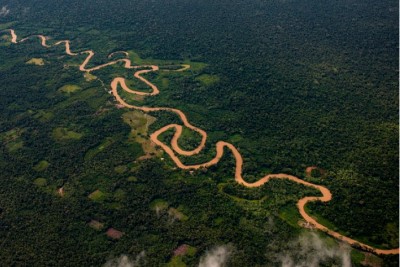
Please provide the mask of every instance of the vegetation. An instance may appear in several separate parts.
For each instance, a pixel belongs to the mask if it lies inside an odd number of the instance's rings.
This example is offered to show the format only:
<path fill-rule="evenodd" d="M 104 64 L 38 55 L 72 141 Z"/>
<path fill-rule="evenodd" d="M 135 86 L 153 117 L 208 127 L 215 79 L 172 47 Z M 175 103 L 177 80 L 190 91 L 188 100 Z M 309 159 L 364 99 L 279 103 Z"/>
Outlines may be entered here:
<path fill-rule="evenodd" d="M 94 201 L 103 201 L 106 197 L 106 196 L 102 191 L 98 190 L 97 190 L 93 192 L 87 197 L 90 199 Z"/>
<path fill-rule="evenodd" d="M 81 139 L 82 135 L 82 134 L 72 131 L 71 131 L 66 128 L 58 127 L 54 129 L 52 135 L 55 140 L 61 141 L 73 139 L 73 140 L 77 140 Z"/>
<path fill-rule="evenodd" d="M 37 178 L 36 180 L 35 178 L 34 184 L 40 187 L 42 187 L 47 185 L 47 180 L 44 178 Z"/>
<path fill-rule="evenodd" d="M 67 84 L 69 85 L 64 85 L 58 90 L 63 93 L 70 94 L 75 92 L 79 90 L 81 90 L 81 88 L 77 85 L 73 85 Z M 90 80 L 89 77 L 88 79 Z"/>
<path fill-rule="evenodd" d="M 34 166 L 33 169 L 38 172 L 44 171 L 44 170 L 48 168 L 49 164 L 49 162 L 45 160 L 43 160 L 41 161 Z"/>
<path fill-rule="evenodd" d="M 122 96 L 135 105 L 179 108 L 185 112 L 191 122 L 209 133 L 205 151 L 192 158 L 181 158 L 187 164 L 208 161 L 215 153 L 215 143 L 220 140 L 232 142 L 244 156 L 245 180 L 254 181 L 269 173 L 288 173 L 329 188 L 334 196 L 331 202 L 310 204 L 306 207 L 319 221 L 348 236 L 381 248 L 392 248 L 398 245 L 399 230 L 398 103 L 398 3 L 392 0 L 374 1 L 227 1 L 94 1 L 4 1 L 10 13 L 0 16 L 0 29 L 14 28 L 20 38 L 39 33 L 52 37 L 49 41 L 71 39 L 71 50 L 77 52 L 90 48 L 97 52 L 89 66 L 105 63 L 110 53 L 126 49 L 135 64 L 159 64 L 162 71 L 143 75 L 160 88 L 161 94 L 152 97 L 130 98 L 121 92 Z M 149 114 L 117 108 L 108 90 L 111 81 L 115 76 L 129 77 L 129 86 L 146 92 L 150 89 L 132 77 L 132 73 L 117 64 L 85 75 L 77 69 L 86 55 L 66 56 L 62 46 L 43 48 L 35 37 L 19 44 L 12 44 L 3 31 L 0 35 L 0 78 L 1 82 L 0 114 L 0 262 L 6 266 L 22 265 L 41 266 L 99 266 L 123 254 L 134 258 L 145 250 L 147 266 L 196 266 L 208 250 L 217 245 L 230 244 L 235 248 L 229 260 L 229 266 L 280 266 L 283 254 L 291 250 L 290 243 L 304 232 L 296 205 L 298 198 L 317 194 L 315 190 L 285 181 L 272 180 L 261 188 L 247 189 L 233 182 L 234 161 L 228 152 L 217 166 L 191 172 L 176 169 L 174 163 L 148 141 L 149 134 L 169 123 L 182 123 L 175 115 L 161 112 Z M 366 262 L 398 267 L 398 256 L 375 257 L 353 249 L 351 254 L 353 265 L 360 266 Z M 187 150 L 198 146 L 200 136 L 185 129 L 179 144 Z M 192 252 L 176 257 L 173 252 L 183 244 L 187 244 Z M 119 239 L 107 238 L 107 229 L 117 229 L 125 234 Z M 321 266 L 340 265 L 340 259 L 328 259 Z M 40 66 L 25 64 L 32 59 L 42 59 L 45 64 Z M 319 167 L 306 176 L 305 170 L 309 165 Z M 171 131 L 160 137 L 167 143 L 171 138 Z M 184 64 L 191 64 L 188 70 L 177 72 Z M 124 58 L 123 53 L 115 53 L 112 58 Z M 330 237 L 323 241 L 338 246 Z"/>

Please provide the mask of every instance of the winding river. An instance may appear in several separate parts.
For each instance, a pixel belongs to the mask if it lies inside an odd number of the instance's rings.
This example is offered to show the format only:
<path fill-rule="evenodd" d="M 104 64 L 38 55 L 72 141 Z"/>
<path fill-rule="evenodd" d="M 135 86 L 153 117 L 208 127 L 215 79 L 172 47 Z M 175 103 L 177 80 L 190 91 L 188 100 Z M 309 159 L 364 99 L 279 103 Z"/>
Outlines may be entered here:
<path fill-rule="evenodd" d="M 39 38 L 43 47 L 49 47 L 64 44 L 66 55 L 75 56 L 84 54 L 88 54 L 79 67 L 80 71 L 89 73 L 120 62 L 124 62 L 124 68 L 129 69 L 141 69 L 134 72 L 134 77 L 138 79 L 147 85 L 153 90 L 149 93 L 132 90 L 126 85 L 125 78 L 120 77 L 114 78 L 111 84 L 111 92 L 120 105 L 130 109 L 140 110 L 147 113 L 161 111 L 170 112 L 176 114 L 180 119 L 183 125 L 171 124 L 165 126 L 157 130 L 150 135 L 150 139 L 167 153 L 178 167 L 186 170 L 190 170 L 209 167 L 218 163 L 223 156 L 225 149 L 231 150 L 236 162 L 235 171 L 235 178 L 236 182 L 246 187 L 252 188 L 261 186 L 272 179 L 286 179 L 305 186 L 313 188 L 321 192 L 322 196 L 304 197 L 297 202 L 297 207 L 301 215 L 306 222 L 314 228 L 318 229 L 357 248 L 378 254 L 388 255 L 391 254 L 399 254 L 399 248 L 391 249 L 379 249 L 357 241 L 332 230 L 319 223 L 306 212 L 305 207 L 308 203 L 317 201 L 326 202 L 332 200 L 332 194 L 326 187 L 307 182 L 297 177 L 283 173 L 266 175 L 257 181 L 253 183 L 246 182 L 242 177 L 243 159 L 236 147 L 228 142 L 220 141 L 216 143 L 216 154 L 214 158 L 207 162 L 195 165 L 184 165 L 180 160 L 178 156 L 192 156 L 201 152 L 205 146 L 207 135 L 205 131 L 191 124 L 184 113 L 180 109 L 161 107 L 153 107 L 137 106 L 129 104 L 117 93 L 119 87 L 128 93 L 144 96 L 153 96 L 159 94 L 159 89 L 152 83 L 140 75 L 147 73 L 160 71 L 159 67 L 154 65 L 148 65 L 134 66 L 129 58 L 129 54 L 124 51 L 119 51 L 114 53 L 123 53 L 125 58 L 116 60 L 90 68 L 86 68 L 95 53 L 91 50 L 88 50 L 75 53 L 70 50 L 70 40 L 64 40 L 56 42 L 52 45 L 47 45 L 47 37 L 40 35 L 32 35 L 22 39 L 18 42 L 16 33 L 13 29 L 5 30 L 11 34 L 11 42 L 15 44 L 23 42 L 34 37 Z M 189 151 L 183 149 L 179 147 L 178 142 L 184 126 L 196 132 L 202 136 L 201 141 L 197 148 Z M 166 144 L 159 140 L 159 136 L 170 129 L 174 130 L 174 134 L 170 144 Z M 182 68 L 174 71 L 185 71 L 191 67 L 185 64 Z M 110 59 L 114 54 L 109 54 Z"/>

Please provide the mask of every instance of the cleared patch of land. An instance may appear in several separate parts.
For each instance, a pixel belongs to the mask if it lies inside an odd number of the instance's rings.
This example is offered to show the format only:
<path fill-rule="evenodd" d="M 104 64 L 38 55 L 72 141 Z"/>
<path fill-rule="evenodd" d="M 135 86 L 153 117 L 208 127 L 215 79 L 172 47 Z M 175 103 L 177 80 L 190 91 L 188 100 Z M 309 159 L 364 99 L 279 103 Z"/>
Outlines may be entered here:
<path fill-rule="evenodd" d="M 0 30 L 8 29 L 9 28 L 15 24 L 15 21 L 11 21 L 13 22 L 1 23 L 0 24 Z"/>
<path fill-rule="evenodd" d="M 7 142 L 13 141 L 14 140 L 20 137 L 25 130 L 26 129 L 18 128 L 14 128 L 10 130 L 2 133 L 0 133 L 0 141 Z"/>
<path fill-rule="evenodd" d="M 54 116 L 55 115 L 51 112 L 49 112 L 42 110 L 38 110 L 37 112 L 33 112 L 33 117 L 43 123 L 46 122 L 50 121 Z"/>
<path fill-rule="evenodd" d="M 373 267 L 379 267 L 383 266 L 383 260 L 370 253 L 366 252 L 365 251 L 364 256 L 365 256 L 363 261 L 360 263 L 364 266 Z"/>
<path fill-rule="evenodd" d="M 45 63 L 43 59 L 41 58 L 34 58 L 30 59 L 30 60 L 26 62 L 26 64 L 37 65 L 37 66 L 41 66 L 45 65 Z"/>
<path fill-rule="evenodd" d="M 23 147 L 23 141 L 21 140 L 21 136 L 25 131 L 25 129 L 21 128 L 14 128 L 10 130 L 2 133 L 0 133 L 0 140 L 5 146 L 9 152 L 13 152 Z"/>
<path fill-rule="evenodd" d="M 83 134 L 73 131 L 70 130 L 66 128 L 60 127 L 53 129 L 52 136 L 56 141 L 74 140 L 78 140 L 82 138 Z"/>
<path fill-rule="evenodd" d="M 84 75 L 85 80 L 89 82 L 97 79 L 98 78 L 94 75 L 88 72 L 85 72 Z"/>
<path fill-rule="evenodd" d="M 217 75 L 203 74 L 197 77 L 196 76 L 196 80 L 200 82 L 201 84 L 206 86 L 210 86 L 219 82 L 220 78 Z"/>
<path fill-rule="evenodd" d="M 155 211 L 160 211 L 167 210 L 169 206 L 168 202 L 162 199 L 157 199 L 153 201 L 152 201 L 150 205 L 150 208 Z"/>
<path fill-rule="evenodd" d="M 36 171 L 39 172 L 43 171 L 47 169 L 49 165 L 49 162 L 45 160 L 43 160 L 39 162 L 32 168 Z"/>
<path fill-rule="evenodd" d="M 137 180 L 137 177 L 133 176 L 131 176 L 126 179 L 130 182 L 137 182 L 138 178 Z"/>
<path fill-rule="evenodd" d="M 91 220 L 88 224 L 90 227 L 94 229 L 99 231 L 103 229 L 104 225 L 104 223 L 102 223 L 96 220 Z"/>
<path fill-rule="evenodd" d="M 181 210 L 181 207 L 175 208 L 170 207 L 168 211 L 168 215 L 169 215 L 171 219 L 175 220 L 184 221 L 188 220 L 188 216 L 184 214 Z"/>
<path fill-rule="evenodd" d="M 11 42 L 8 40 L 10 40 L 8 35 L 2 35 L 0 38 L 1 39 L 0 46 L 2 46 L 7 47 L 11 45 Z"/>
<path fill-rule="evenodd" d="M 116 140 L 111 137 L 106 137 L 108 138 L 104 139 L 102 143 L 98 146 L 94 148 L 89 150 L 85 155 L 85 161 L 90 160 L 110 146 L 115 142 L 115 141 Z"/>
<path fill-rule="evenodd" d="M 47 185 L 47 180 L 44 178 L 38 178 L 34 180 L 34 184 L 39 187 L 43 187 Z"/>
<path fill-rule="evenodd" d="M 71 84 L 66 84 L 68 85 L 65 85 L 59 88 L 59 91 L 63 93 L 70 94 L 78 91 L 82 89 L 80 86 Z"/>
<path fill-rule="evenodd" d="M 139 158 L 140 160 L 150 158 L 156 156 L 160 156 L 162 152 L 161 150 L 157 149 L 155 144 L 148 138 L 148 129 L 150 125 L 156 121 L 156 118 L 144 113 L 140 111 L 132 111 L 122 114 L 123 121 L 129 125 L 132 129 L 131 131 L 131 135 L 134 139 L 134 141 L 140 143 L 145 154 L 145 155 Z"/>
<path fill-rule="evenodd" d="M 114 167 L 114 171 L 119 174 L 122 174 L 126 172 L 127 170 L 128 172 L 128 167 L 125 165 L 121 165 Z"/>
<path fill-rule="evenodd" d="M 62 187 L 57 190 L 57 194 L 61 197 L 64 197 L 65 196 L 65 192 L 64 187 Z"/>
<path fill-rule="evenodd" d="M 101 192 L 103 191 L 97 190 L 93 192 L 87 197 L 90 199 L 94 201 L 100 202 L 104 200 L 106 197 L 105 193 Z"/>
<path fill-rule="evenodd" d="M 123 235 L 124 233 L 113 228 L 109 228 L 106 233 L 107 236 L 113 239 L 120 239 Z"/>

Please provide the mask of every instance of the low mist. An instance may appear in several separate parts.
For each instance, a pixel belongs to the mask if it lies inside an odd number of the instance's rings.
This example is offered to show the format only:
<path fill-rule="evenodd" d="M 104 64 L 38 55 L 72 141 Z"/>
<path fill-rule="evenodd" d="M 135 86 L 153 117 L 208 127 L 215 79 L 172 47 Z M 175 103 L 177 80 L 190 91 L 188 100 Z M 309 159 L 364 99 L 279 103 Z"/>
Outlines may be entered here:
<path fill-rule="evenodd" d="M 4 17 L 8 15 L 10 13 L 10 9 L 7 8 L 7 6 L 3 6 L 0 10 L 0 17 Z"/>
<path fill-rule="evenodd" d="M 218 246 L 209 251 L 207 251 L 205 255 L 201 257 L 199 265 L 199 267 L 221 267 L 226 266 L 226 264 L 230 257 L 232 253 L 232 249 L 228 246 Z"/>
<path fill-rule="evenodd" d="M 135 267 L 144 266 L 145 264 L 145 260 L 146 254 L 145 256 L 145 251 L 143 251 L 137 255 L 135 259 L 131 259 L 130 257 L 126 255 L 122 255 L 119 257 L 108 261 L 103 267 Z"/>
<path fill-rule="evenodd" d="M 301 235 L 297 240 L 289 242 L 288 248 L 281 254 L 278 257 L 283 267 L 318 267 L 322 263 L 339 266 L 347 267 L 351 267 L 350 253 L 351 249 L 348 245 L 339 245 L 335 244 L 331 246 L 327 245 L 326 241 L 321 238 L 315 233 L 309 233 Z"/>

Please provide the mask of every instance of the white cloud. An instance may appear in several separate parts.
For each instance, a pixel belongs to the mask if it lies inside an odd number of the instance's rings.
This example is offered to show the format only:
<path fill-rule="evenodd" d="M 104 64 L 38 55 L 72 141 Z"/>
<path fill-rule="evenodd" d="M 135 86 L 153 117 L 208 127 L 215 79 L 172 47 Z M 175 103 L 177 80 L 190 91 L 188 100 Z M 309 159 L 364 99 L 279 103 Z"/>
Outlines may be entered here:
<path fill-rule="evenodd" d="M 142 251 L 142 252 L 138 254 L 134 260 L 130 259 L 127 255 L 122 255 L 119 257 L 115 259 L 110 260 L 102 267 L 139 267 L 144 261 L 145 256 L 145 251 Z"/>
<path fill-rule="evenodd" d="M 0 17 L 4 16 L 4 17 L 8 15 L 10 11 L 11 10 L 6 7 L 8 6 L 3 6 L 0 10 Z"/>
<path fill-rule="evenodd" d="M 209 251 L 203 256 L 202 256 L 200 260 L 199 267 L 221 267 L 226 266 L 226 262 L 227 262 L 232 253 L 232 249 L 227 246 L 218 246 Z"/>
<path fill-rule="evenodd" d="M 329 261 L 333 261 L 338 264 L 344 267 L 351 267 L 350 249 L 347 245 L 341 246 L 328 246 L 325 241 L 320 238 L 316 233 L 315 233 L 301 235 L 297 240 L 291 242 L 287 251 L 280 255 L 280 260 L 283 267 L 318 267 L 321 263 Z"/>

